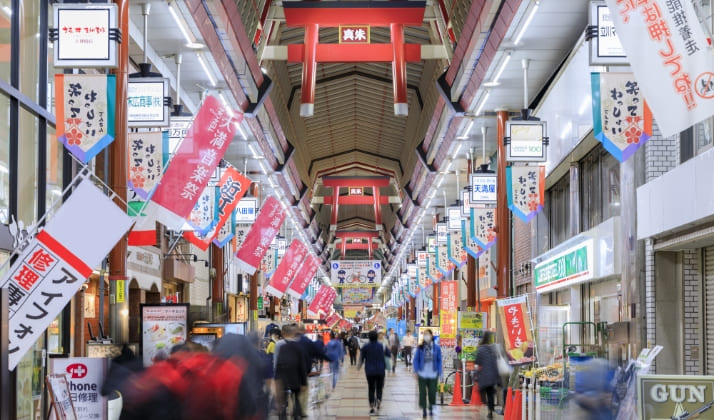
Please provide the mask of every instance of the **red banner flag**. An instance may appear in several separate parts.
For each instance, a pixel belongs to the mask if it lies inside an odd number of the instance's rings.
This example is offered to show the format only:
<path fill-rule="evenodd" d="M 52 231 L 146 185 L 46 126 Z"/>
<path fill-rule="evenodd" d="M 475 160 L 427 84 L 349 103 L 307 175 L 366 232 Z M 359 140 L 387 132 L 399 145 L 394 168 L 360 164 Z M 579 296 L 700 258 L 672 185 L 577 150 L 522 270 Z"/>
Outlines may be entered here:
<path fill-rule="evenodd" d="M 341 318 L 340 317 L 336 312 L 333 312 L 332 314 L 328 316 L 325 322 L 328 327 L 331 328 L 339 322 Z"/>
<path fill-rule="evenodd" d="M 240 113 L 235 119 L 230 112 L 214 96 L 208 96 L 205 100 L 164 174 L 151 199 L 157 206 L 158 220 L 173 230 L 179 230 L 189 215 L 200 195 L 225 153 L 234 135 L 236 128 L 235 123 L 243 119 Z"/>
<path fill-rule="evenodd" d="M 324 313 L 324 308 L 329 308 L 333 301 L 336 296 L 336 291 L 331 287 L 325 285 L 321 285 L 307 310 L 308 316 L 312 318 L 317 318 L 322 310 Z"/>
<path fill-rule="evenodd" d="M 531 329 L 531 320 L 527 313 L 527 297 L 524 295 L 512 298 L 497 300 L 498 314 L 502 327 L 506 332 L 504 339 L 506 353 L 509 359 L 509 363 L 516 364 L 522 364 L 531 362 L 535 360 L 535 344 L 533 335 Z"/>
<path fill-rule="evenodd" d="M 297 299 L 299 299 L 303 294 L 319 268 L 320 260 L 313 255 L 309 255 L 304 261 L 294 280 L 290 285 L 287 291 L 287 294 Z"/>
<path fill-rule="evenodd" d="M 277 234 L 286 216 L 286 212 L 278 200 L 271 196 L 266 199 L 254 223 L 249 231 L 236 255 L 238 265 L 244 271 L 252 275 L 259 266 L 264 255 L 269 248 L 271 243 Z"/>
<path fill-rule="evenodd" d="M 305 245 L 297 239 L 293 239 L 289 247 L 272 276 L 266 289 L 266 293 L 281 298 L 289 285 L 297 273 L 308 251 Z"/>
<path fill-rule="evenodd" d="M 318 310 L 319 310 L 319 312 L 326 315 L 332 311 L 332 305 L 334 301 L 337 296 L 337 293 L 335 289 L 331 287 L 329 287 L 327 296 Z"/>

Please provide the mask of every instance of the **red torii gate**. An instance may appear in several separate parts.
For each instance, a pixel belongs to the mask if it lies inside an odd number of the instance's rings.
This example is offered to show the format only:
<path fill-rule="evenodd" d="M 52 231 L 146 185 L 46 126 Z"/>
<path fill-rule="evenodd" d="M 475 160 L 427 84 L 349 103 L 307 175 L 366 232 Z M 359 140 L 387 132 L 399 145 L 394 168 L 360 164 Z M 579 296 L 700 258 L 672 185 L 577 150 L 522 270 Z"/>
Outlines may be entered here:
<path fill-rule="evenodd" d="M 381 214 L 381 210 L 382 200 L 380 192 L 380 187 L 385 187 L 389 185 L 390 181 L 390 177 L 355 177 L 325 176 L 322 180 L 324 187 L 332 187 L 333 193 L 332 197 L 330 201 L 332 205 L 331 222 L 331 228 L 336 229 L 338 218 L 339 204 L 365 204 L 374 206 L 376 230 L 380 230 L 382 225 Z M 348 199 L 349 196 L 340 197 L 340 187 L 371 187 L 374 193 L 372 198 L 366 197 L 366 199 Z M 343 203 L 342 200 L 347 200 L 347 203 Z"/>
<path fill-rule="evenodd" d="M 341 239 L 341 254 L 343 258 L 347 250 L 368 250 L 369 258 L 371 258 L 373 250 L 378 248 L 378 244 L 373 242 L 373 239 L 379 237 L 378 231 L 339 231 L 335 233 L 335 237 Z M 361 239 L 367 239 L 367 243 L 362 243 Z M 355 239 L 359 239 L 361 242 L 354 242 Z M 351 243 L 347 243 L 348 239 L 352 241 Z"/>
<path fill-rule="evenodd" d="M 427 1 L 400 1 L 378 2 L 359 1 L 353 2 L 325 1 L 313 2 L 308 1 L 294 2 L 283 2 L 286 24 L 290 27 L 305 27 L 304 45 L 296 44 L 288 45 L 288 62 L 303 62 L 302 77 L 302 87 L 300 115 L 306 117 L 313 115 L 316 77 L 316 66 L 318 62 L 392 62 L 395 115 L 408 115 L 406 62 L 421 61 L 421 46 L 417 44 L 404 44 L 404 26 L 422 26 Z M 365 25 L 390 28 L 391 44 L 319 44 L 319 27 L 338 27 L 342 25 Z"/>

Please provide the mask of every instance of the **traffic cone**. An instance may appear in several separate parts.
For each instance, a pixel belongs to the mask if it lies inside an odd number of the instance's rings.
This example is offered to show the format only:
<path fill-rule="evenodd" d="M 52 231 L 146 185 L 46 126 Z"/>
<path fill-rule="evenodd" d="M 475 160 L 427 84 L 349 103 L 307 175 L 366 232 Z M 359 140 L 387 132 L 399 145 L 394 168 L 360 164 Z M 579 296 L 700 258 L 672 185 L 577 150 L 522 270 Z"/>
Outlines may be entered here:
<path fill-rule="evenodd" d="M 509 388 L 507 388 L 507 394 L 506 398 L 504 402 L 504 420 L 510 420 L 511 416 L 512 408 L 512 390 L 509 386 Z"/>
<path fill-rule="evenodd" d="M 512 410 L 511 420 L 522 420 L 522 406 L 523 402 L 522 397 L 522 393 L 519 389 L 515 391 L 515 396 L 513 405 Z"/>
<path fill-rule="evenodd" d="M 467 405 L 463 402 L 461 387 L 461 371 L 456 371 L 452 396 L 452 400 L 449 406 L 463 406 Z"/>
<path fill-rule="evenodd" d="M 472 385 L 472 392 L 470 404 L 471 405 L 479 406 L 483 404 L 482 403 L 480 396 L 480 391 L 476 382 L 475 381 Z"/>

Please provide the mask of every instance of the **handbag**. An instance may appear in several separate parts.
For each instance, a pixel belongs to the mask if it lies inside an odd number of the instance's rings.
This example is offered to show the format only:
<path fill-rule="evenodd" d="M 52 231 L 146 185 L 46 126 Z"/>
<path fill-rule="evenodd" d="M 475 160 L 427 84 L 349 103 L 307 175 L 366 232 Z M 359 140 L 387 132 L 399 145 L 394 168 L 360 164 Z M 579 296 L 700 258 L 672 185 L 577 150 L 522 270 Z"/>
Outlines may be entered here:
<path fill-rule="evenodd" d="M 513 371 L 513 367 L 509 365 L 501 353 L 498 348 L 496 348 L 497 368 L 499 375 L 504 376 L 510 376 Z"/>

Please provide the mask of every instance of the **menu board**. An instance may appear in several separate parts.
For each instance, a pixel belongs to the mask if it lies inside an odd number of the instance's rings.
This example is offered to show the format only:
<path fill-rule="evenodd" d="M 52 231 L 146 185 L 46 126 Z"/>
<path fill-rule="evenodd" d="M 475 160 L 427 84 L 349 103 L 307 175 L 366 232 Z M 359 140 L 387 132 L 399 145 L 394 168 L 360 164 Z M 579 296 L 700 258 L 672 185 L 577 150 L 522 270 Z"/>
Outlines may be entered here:
<path fill-rule="evenodd" d="M 150 366 L 157 357 L 165 357 L 169 355 L 172 347 L 184 343 L 187 338 L 189 304 L 147 305 L 141 304 L 141 329 L 142 333 L 141 346 L 144 366 Z"/>

